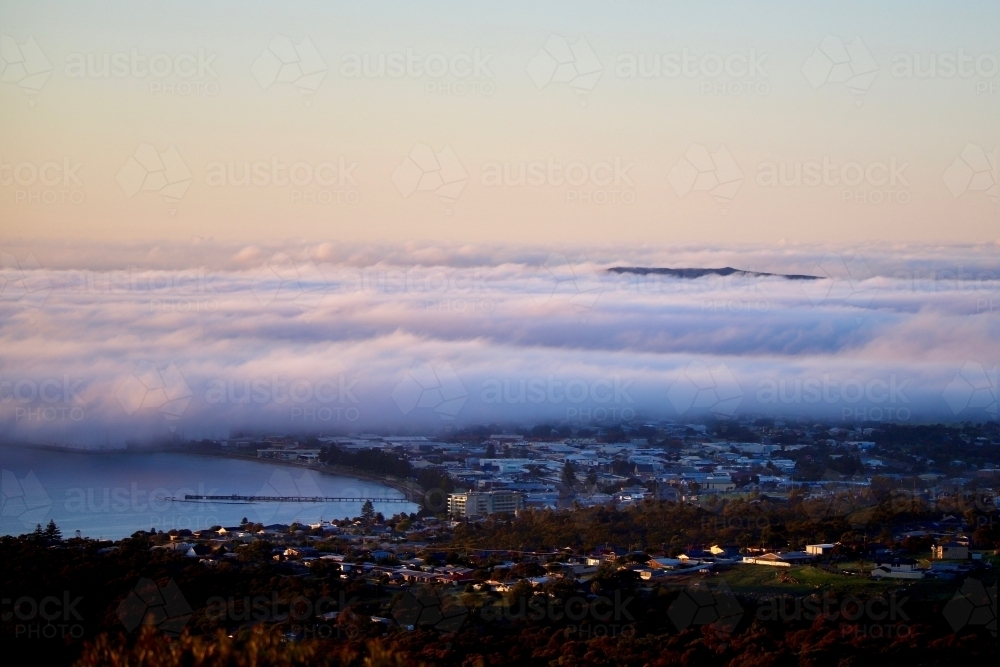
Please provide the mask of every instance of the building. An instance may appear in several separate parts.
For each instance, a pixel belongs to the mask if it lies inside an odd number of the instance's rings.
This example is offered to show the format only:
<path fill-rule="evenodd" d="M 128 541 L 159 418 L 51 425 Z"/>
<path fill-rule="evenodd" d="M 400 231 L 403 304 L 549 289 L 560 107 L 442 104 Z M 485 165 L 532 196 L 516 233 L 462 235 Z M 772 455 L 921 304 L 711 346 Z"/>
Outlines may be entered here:
<path fill-rule="evenodd" d="M 448 504 L 450 517 L 475 517 L 498 513 L 512 513 L 524 508 L 524 495 L 520 493 L 511 491 L 493 491 L 477 492 L 469 490 L 469 492 L 449 494 Z"/>
<path fill-rule="evenodd" d="M 920 579 L 925 576 L 925 571 L 919 568 L 916 560 L 904 558 L 893 558 L 876 560 L 875 567 L 872 571 L 871 576 L 876 579 L 887 578 Z"/>
<path fill-rule="evenodd" d="M 823 556 L 831 554 L 835 548 L 835 544 L 814 544 L 806 546 L 806 553 L 809 554 L 819 556 Z"/>
<path fill-rule="evenodd" d="M 736 488 L 734 483 L 729 475 L 709 475 L 702 481 L 702 488 L 708 492 L 714 491 L 719 492 L 725 492 L 732 491 Z"/>
<path fill-rule="evenodd" d="M 932 547 L 932 555 L 935 560 L 967 560 L 969 557 L 969 546 L 953 542 L 949 542 L 944 544 L 936 545 Z"/>
<path fill-rule="evenodd" d="M 794 565 L 806 564 L 813 560 L 816 556 L 803 552 L 791 551 L 793 552 L 773 553 L 768 553 L 760 556 L 752 557 L 744 557 L 741 563 L 748 564 L 764 565 L 778 567 L 790 567 Z"/>

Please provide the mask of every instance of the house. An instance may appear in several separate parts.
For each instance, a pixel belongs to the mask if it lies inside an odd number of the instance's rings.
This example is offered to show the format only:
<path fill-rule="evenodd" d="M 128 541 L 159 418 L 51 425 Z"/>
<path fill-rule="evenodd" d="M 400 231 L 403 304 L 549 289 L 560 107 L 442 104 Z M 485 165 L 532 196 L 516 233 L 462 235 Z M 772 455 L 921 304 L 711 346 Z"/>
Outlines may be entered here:
<path fill-rule="evenodd" d="M 775 553 L 767 553 L 760 556 L 748 556 L 743 558 L 742 563 L 747 564 L 753 564 L 780 567 L 790 567 L 794 564 L 804 564 L 813 560 L 816 556 L 803 552 L 796 552 Z"/>
<path fill-rule="evenodd" d="M 593 554 L 587 557 L 586 565 L 600 565 L 605 562 L 614 563 L 617 559 L 626 555 L 627 551 L 620 548 L 615 547 L 613 548 L 602 548 L 595 550 Z"/>
<path fill-rule="evenodd" d="M 717 475 L 706 476 L 702 483 L 702 488 L 708 492 L 725 492 L 734 490 L 736 486 L 729 475 Z"/>
<path fill-rule="evenodd" d="M 968 545 L 964 545 L 957 542 L 948 542 L 948 543 L 936 545 L 932 547 L 932 557 L 937 560 L 967 560 L 969 557 L 969 549 Z"/>
<path fill-rule="evenodd" d="M 189 548 L 185 555 L 189 557 L 199 557 L 206 556 L 211 554 L 211 549 L 208 545 L 202 544 L 195 544 Z"/>
<path fill-rule="evenodd" d="M 871 576 L 876 579 L 887 578 L 919 579 L 925 577 L 925 571 L 918 568 L 918 564 L 916 560 L 904 558 L 892 558 L 890 559 L 882 559 L 876 560 Z"/>
<path fill-rule="evenodd" d="M 393 576 L 401 578 L 407 583 L 426 584 L 431 584 L 440 582 L 442 578 L 440 574 L 407 569 L 400 569 Z"/>
<path fill-rule="evenodd" d="M 708 551 L 715 556 L 716 559 L 732 559 L 738 557 L 740 551 L 735 547 L 723 547 L 719 545 L 711 545 Z"/>
<path fill-rule="evenodd" d="M 806 553 L 817 556 L 823 556 L 830 555 L 836 546 L 833 544 L 814 544 L 806 546 Z"/>
<path fill-rule="evenodd" d="M 459 567 L 448 565 L 446 566 L 434 568 L 434 571 L 448 580 L 454 582 L 463 582 L 472 580 L 472 576 L 474 571 L 472 568 Z"/>
<path fill-rule="evenodd" d="M 287 557 L 317 557 L 318 553 L 317 549 L 310 547 L 300 547 L 299 546 L 286 548 L 283 553 Z"/>

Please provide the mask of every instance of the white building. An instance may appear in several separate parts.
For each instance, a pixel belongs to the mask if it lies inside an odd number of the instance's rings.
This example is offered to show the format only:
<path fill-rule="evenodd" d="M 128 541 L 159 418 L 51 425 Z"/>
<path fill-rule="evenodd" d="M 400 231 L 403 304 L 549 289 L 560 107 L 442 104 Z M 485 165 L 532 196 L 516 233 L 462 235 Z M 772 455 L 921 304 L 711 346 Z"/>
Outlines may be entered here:
<path fill-rule="evenodd" d="M 524 504 L 524 495 L 518 492 L 508 491 L 498 491 L 478 492 L 470 491 L 463 493 L 454 493 L 449 495 L 449 514 L 453 517 L 474 517 L 503 512 L 512 513 L 523 508 Z"/>

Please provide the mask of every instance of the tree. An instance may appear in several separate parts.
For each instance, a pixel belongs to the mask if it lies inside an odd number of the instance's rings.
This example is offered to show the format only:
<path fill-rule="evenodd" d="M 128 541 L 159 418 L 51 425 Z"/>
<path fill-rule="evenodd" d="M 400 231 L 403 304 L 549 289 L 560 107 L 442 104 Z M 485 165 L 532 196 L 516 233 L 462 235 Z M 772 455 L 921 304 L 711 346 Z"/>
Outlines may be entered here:
<path fill-rule="evenodd" d="M 567 488 L 572 489 L 576 482 L 575 468 L 573 464 L 570 460 L 566 460 L 562 474 L 562 482 Z"/>
<path fill-rule="evenodd" d="M 494 444 L 491 442 L 487 444 L 485 452 L 485 458 L 490 459 L 496 458 L 496 449 Z"/>
<path fill-rule="evenodd" d="M 58 542 L 62 541 L 62 532 L 56 524 L 56 523 L 53 519 L 49 519 L 49 523 L 45 527 L 45 539 L 46 539 L 52 542 Z"/>
<path fill-rule="evenodd" d="M 376 517 L 376 513 L 371 500 L 366 500 L 361 511 L 361 520 L 365 523 L 372 523 Z"/>

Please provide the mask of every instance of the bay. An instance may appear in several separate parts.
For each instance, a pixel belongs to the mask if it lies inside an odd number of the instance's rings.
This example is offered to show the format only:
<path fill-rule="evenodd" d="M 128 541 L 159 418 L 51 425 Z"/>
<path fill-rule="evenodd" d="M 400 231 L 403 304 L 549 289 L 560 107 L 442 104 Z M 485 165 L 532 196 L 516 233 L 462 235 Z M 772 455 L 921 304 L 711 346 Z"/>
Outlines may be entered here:
<path fill-rule="evenodd" d="M 181 453 L 92 453 L 59 451 L 17 446 L 0 447 L 3 505 L 0 515 L 0 535 L 19 535 L 54 520 L 67 538 L 79 531 L 83 537 L 113 539 L 129 536 L 137 530 L 204 529 L 216 525 L 237 526 L 243 518 L 263 524 L 302 522 L 358 517 L 363 501 L 335 502 L 183 502 L 171 499 L 193 494 L 399 499 L 405 497 L 398 490 L 373 482 L 323 473 L 300 466 Z M 418 511 L 417 504 L 373 500 L 375 509 L 387 516 Z"/>

